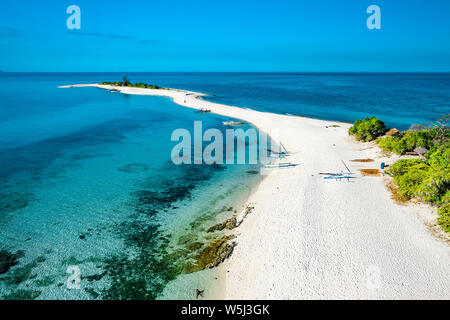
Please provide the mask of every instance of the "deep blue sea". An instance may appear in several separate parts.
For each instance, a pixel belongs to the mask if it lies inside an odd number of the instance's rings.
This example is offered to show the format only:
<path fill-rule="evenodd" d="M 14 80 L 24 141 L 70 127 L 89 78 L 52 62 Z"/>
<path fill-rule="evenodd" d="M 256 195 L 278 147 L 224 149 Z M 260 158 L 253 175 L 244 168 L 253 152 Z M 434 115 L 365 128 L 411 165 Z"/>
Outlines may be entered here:
<path fill-rule="evenodd" d="M 57 89 L 59 85 L 121 80 L 125 74 L 134 82 L 145 82 L 167 87 L 184 89 L 208 93 L 210 100 L 265 111 L 349 122 L 363 117 L 375 115 L 392 127 L 407 129 L 411 124 L 431 122 L 450 111 L 450 74 L 283 74 L 227 73 L 0 73 L 0 249 L 17 255 L 16 264 L 0 275 L 0 298 L 74 299 L 173 298 L 195 298 L 195 288 L 206 289 L 206 296 L 215 296 L 220 289 L 220 277 L 213 268 L 195 273 L 197 262 L 205 248 L 224 237 L 223 231 L 207 232 L 210 227 L 230 217 L 241 208 L 246 198 L 261 179 L 257 165 L 174 165 L 170 160 L 171 150 L 176 143 L 170 140 L 171 133 L 178 128 L 192 129 L 194 120 L 203 120 L 203 127 L 225 130 L 221 122 L 228 119 L 212 114 L 199 114 L 190 109 L 182 108 L 166 98 L 124 95 L 94 88 Z M 68 268 L 77 267 L 81 274 L 80 289 L 70 289 Z M 256 143 L 249 141 L 246 148 Z"/>
<path fill-rule="evenodd" d="M 106 78 L 111 81 L 116 81 L 127 75 L 133 83 L 141 81 L 166 87 L 179 88 L 211 94 L 208 99 L 223 103 L 278 113 L 285 113 L 328 120 L 351 122 L 367 116 L 377 116 L 389 126 L 407 130 L 412 124 L 427 124 L 450 112 L 450 73 L 382 73 L 372 74 L 362 73 L 358 74 L 292 73 L 108 73 L 67 76 L 84 80 L 98 81 Z M 71 84 L 68 79 L 65 84 Z"/>

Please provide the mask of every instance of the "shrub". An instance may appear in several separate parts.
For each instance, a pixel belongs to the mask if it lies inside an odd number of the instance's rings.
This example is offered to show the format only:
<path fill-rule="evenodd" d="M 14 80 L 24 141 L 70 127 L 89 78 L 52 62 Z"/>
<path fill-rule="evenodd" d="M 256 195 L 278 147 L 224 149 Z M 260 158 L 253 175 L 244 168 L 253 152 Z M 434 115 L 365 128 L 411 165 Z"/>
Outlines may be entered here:
<path fill-rule="evenodd" d="M 430 166 L 431 170 L 430 174 L 422 190 L 420 195 L 423 200 L 435 203 L 440 203 L 450 188 L 450 148 L 447 147 L 446 149 L 437 149 L 427 154 L 427 162 Z"/>
<path fill-rule="evenodd" d="M 108 82 L 106 81 L 99 84 L 103 85 L 122 86 L 122 85 L 132 87 L 145 88 L 156 89 L 160 89 L 160 87 L 159 86 L 143 83 L 141 82 L 133 84 L 130 82 L 129 82 L 128 78 L 124 77 L 124 82 Z"/>
<path fill-rule="evenodd" d="M 376 142 L 377 142 L 379 146 L 382 150 L 394 152 L 398 154 L 402 154 L 406 151 L 406 147 L 404 143 L 400 143 L 402 139 L 401 137 L 395 136 L 390 136 L 382 138 L 378 138 Z"/>
<path fill-rule="evenodd" d="M 414 150 L 415 148 L 420 147 L 424 148 L 429 150 L 437 146 L 434 141 L 437 131 L 433 128 L 425 130 L 417 131 L 409 131 L 403 132 L 401 136 L 399 137 L 394 136 L 390 137 L 385 137 L 377 139 L 377 142 L 381 149 L 388 151 L 394 152 L 397 154 L 401 155 Z"/>
<path fill-rule="evenodd" d="M 421 164 L 424 162 L 420 159 L 400 159 L 391 166 L 386 172 L 392 176 L 399 176 L 404 174 L 408 172 L 411 168 Z"/>
<path fill-rule="evenodd" d="M 118 86 L 121 86 L 122 84 L 122 82 L 108 82 L 106 81 L 99 84 L 104 85 Z"/>
<path fill-rule="evenodd" d="M 430 166 L 423 161 L 418 159 L 403 159 L 396 162 L 391 168 L 388 172 L 394 176 L 394 182 L 398 187 L 398 194 L 402 197 L 408 199 L 418 196 L 422 190 L 425 181 L 429 175 Z"/>
<path fill-rule="evenodd" d="M 434 130 L 424 130 L 422 131 L 413 132 L 411 131 L 406 131 L 402 139 L 405 143 L 407 150 L 414 150 L 414 148 L 418 147 L 422 147 L 428 149 L 429 149 L 433 146 L 433 142 L 432 141 L 435 135 L 435 134 Z"/>
<path fill-rule="evenodd" d="M 447 191 L 446 193 L 441 200 L 440 205 L 438 211 L 439 215 L 440 215 L 437 221 L 440 226 L 447 232 L 450 233 L 450 191 Z"/>
<path fill-rule="evenodd" d="M 443 155 L 444 160 L 445 160 L 448 162 L 450 162 L 450 141 L 449 141 L 444 142 L 444 143 L 436 145 L 435 146 L 426 156 L 430 159 L 431 155 L 437 151 L 440 151 Z"/>
<path fill-rule="evenodd" d="M 429 151 L 426 155 L 426 159 L 400 159 L 389 168 L 386 172 L 394 177 L 394 182 L 398 187 L 397 193 L 401 198 L 408 199 L 417 197 L 424 201 L 437 205 L 439 215 L 438 222 L 446 232 L 450 232 L 450 148 L 449 143 L 444 143 Z"/>
<path fill-rule="evenodd" d="M 382 135 L 387 131 L 384 123 L 375 117 L 370 118 L 366 118 L 362 120 L 356 120 L 353 126 L 349 128 L 349 134 L 354 135 L 359 139 L 363 141 L 371 141 Z"/>
<path fill-rule="evenodd" d="M 448 144 L 444 146 L 438 147 L 427 153 L 426 157 L 433 168 L 440 170 L 449 170 L 450 168 L 450 148 Z"/>
<path fill-rule="evenodd" d="M 399 194 L 407 198 L 418 197 L 425 201 L 433 203 L 439 203 L 444 195 L 450 188 L 450 147 L 443 152 L 439 148 L 428 154 L 426 160 L 414 159 L 402 159 L 393 164 L 391 168 L 385 171 L 394 177 L 394 181 L 399 187 Z"/>

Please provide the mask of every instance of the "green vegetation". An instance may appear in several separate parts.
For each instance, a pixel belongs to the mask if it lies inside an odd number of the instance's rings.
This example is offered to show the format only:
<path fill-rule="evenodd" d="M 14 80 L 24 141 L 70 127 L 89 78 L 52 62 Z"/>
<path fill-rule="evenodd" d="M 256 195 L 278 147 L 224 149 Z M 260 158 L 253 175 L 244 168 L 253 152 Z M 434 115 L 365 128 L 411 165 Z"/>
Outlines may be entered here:
<path fill-rule="evenodd" d="M 122 82 L 108 82 L 106 81 L 99 84 L 104 85 L 118 86 L 125 87 L 135 87 L 139 88 L 158 89 L 162 89 L 161 87 L 154 85 L 144 83 L 140 82 L 134 84 L 130 82 L 130 81 L 126 75 L 124 78 L 123 76 Z"/>
<path fill-rule="evenodd" d="M 371 141 L 375 139 L 381 149 L 403 155 L 410 151 L 425 155 L 422 159 L 400 159 L 385 172 L 393 177 L 393 181 L 396 186 L 394 193 L 399 200 L 408 200 L 416 198 L 437 206 L 439 215 L 437 222 L 446 232 L 450 233 L 450 131 L 447 124 L 450 114 L 438 119 L 434 125 L 430 126 L 413 125 L 408 131 L 394 133 L 394 136 L 379 137 L 387 132 L 383 122 L 374 117 L 356 121 L 349 130 L 349 134 L 354 135 L 362 141 Z"/>
<path fill-rule="evenodd" d="M 387 131 L 384 123 L 375 117 L 370 118 L 366 118 L 362 120 L 356 120 L 353 126 L 349 128 L 349 134 L 354 136 L 360 140 L 365 141 L 371 141 L 382 135 Z"/>
<path fill-rule="evenodd" d="M 438 219 L 438 223 L 446 232 L 450 233 L 450 191 L 447 191 L 446 193 L 441 199 L 438 210 L 439 215 L 440 215 Z"/>
<path fill-rule="evenodd" d="M 417 131 L 409 130 L 401 133 L 397 136 L 393 136 L 378 138 L 377 142 L 382 150 L 394 152 L 399 155 L 403 155 L 407 152 L 411 152 L 418 148 L 423 148 L 429 150 L 437 147 L 442 144 L 445 139 L 448 139 L 448 129 L 446 135 L 441 133 L 443 133 L 441 126 L 435 126 L 431 128 L 424 128 Z"/>
<path fill-rule="evenodd" d="M 142 83 L 138 82 L 140 83 L 136 83 L 133 85 L 130 86 L 137 87 L 145 88 L 156 89 L 160 89 L 160 87 L 155 85 L 153 85 Z"/>
<path fill-rule="evenodd" d="M 381 137 L 376 140 L 381 149 L 394 152 L 400 155 L 413 151 L 424 154 L 424 158 L 400 159 L 385 172 L 393 177 L 396 187 L 395 194 L 401 200 L 408 200 L 415 198 L 436 205 L 438 209 L 439 217 L 437 221 L 446 232 L 450 233 L 450 134 L 448 124 L 449 114 L 440 119 L 432 126 L 413 126 L 405 132 L 400 132 L 394 136 Z M 364 141 L 370 141 L 386 132 L 383 122 L 374 117 L 361 120 L 357 120 L 353 126 L 349 129 L 349 133 Z"/>
<path fill-rule="evenodd" d="M 438 222 L 445 231 L 450 233 L 450 193 L 449 189 L 450 185 L 450 149 L 447 144 L 445 150 L 438 149 L 428 152 L 425 159 L 403 159 L 399 160 L 386 172 L 394 177 L 394 182 L 398 187 L 397 193 L 402 198 L 408 200 L 412 198 L 418 198 L 424 201 L 437 205 L 440 216 Z"/>

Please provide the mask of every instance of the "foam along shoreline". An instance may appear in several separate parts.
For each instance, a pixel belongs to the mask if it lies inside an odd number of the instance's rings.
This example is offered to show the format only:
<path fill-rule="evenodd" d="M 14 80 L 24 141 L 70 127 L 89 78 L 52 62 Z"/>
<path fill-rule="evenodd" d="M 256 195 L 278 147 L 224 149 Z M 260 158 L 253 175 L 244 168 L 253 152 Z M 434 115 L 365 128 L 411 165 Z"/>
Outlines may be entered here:
<path fill-rule="evenodd" d="M 170 97 L 176 104 L 195 109 L 207 109 L 216 114 L 248 122 L 268 134 L 276 141 L 280 141 L 292 154 L 287 161 L 301 164 L 293 168 L 273 169 L 246 202 L 254 208 L 237 229 L 237 244 L 231 257 L 223 264 L 226 288 L 223 298 L 228 299 L 450 299 L 450 249 L 447 243 L 434 236 L 430 230 L 434 228 L 436 213 L 427 205 L 399 205 L 392 198 L 386 187 L 386 177 L 358 177 L 349 181 L 325 180 L 319 172 L 347 172 L 344 162 L 352 172 L 365 168 L 379 168 L 381 162 L 392 163 L 392 159 L 384 157 L 374 144 L 355 143 L 347 133 L 351 124 L 263 112 L 215 103 L 200 99 L 206 94 L 174 89 L 150 89 L 90 84 L 62 87 L 95 87 L 110 90 L 114 88 L 124 94 L 132 94 Z M 370 163 L 350 162 L 351 159 L 362 159 L 371 158 L 376 161 Z"/>

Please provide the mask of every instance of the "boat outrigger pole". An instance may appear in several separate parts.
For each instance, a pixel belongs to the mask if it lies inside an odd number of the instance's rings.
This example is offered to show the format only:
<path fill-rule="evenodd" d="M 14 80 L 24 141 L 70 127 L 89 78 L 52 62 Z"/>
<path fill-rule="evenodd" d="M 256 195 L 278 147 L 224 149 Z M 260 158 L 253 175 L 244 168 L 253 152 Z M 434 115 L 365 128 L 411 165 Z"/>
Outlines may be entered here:
<path fill-rule="evenodd" d="M 348 171 L 348 173 L 352 173 L 351 172 L 343 160 L 341 160 L 341 161 L 345 167 Z"/>
<path fill-rule="evenodd" d="M 282 143 L 280 141 L 279 147 L 280 145 L 279 150 L 280 150 L 279 152 L 271 150 L 271 149 L 266 150 L 270 152 L 270 153 L 282 155 L 287 155 L 285 156 L 289 155 L 289 153 Z"/>

